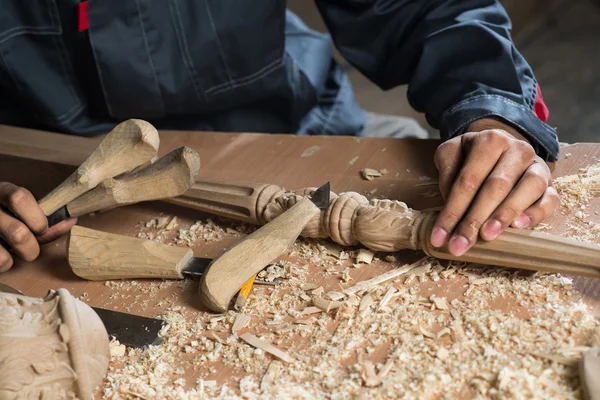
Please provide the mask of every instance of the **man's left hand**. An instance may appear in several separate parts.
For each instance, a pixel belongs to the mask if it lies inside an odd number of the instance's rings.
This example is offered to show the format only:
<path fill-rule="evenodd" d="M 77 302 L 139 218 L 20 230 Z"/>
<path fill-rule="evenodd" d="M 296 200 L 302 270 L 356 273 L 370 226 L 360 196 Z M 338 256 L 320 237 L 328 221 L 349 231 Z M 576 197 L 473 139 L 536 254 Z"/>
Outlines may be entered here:
<path fill-rule="evenodd" d="M 536 225 L 553 213 L 559 203 L 557 191 L 551 185 L 552 181 L 550 169 L 542 159 L 538 157 L 529 142 L 513 128 L 495 119 L 481 119 L 470 125 L 468 132 L 445 142 L 440 145 L 435 154 L 435 163 L 439 171 L 439 183 L 441 194 L 446 203 L 434 225 L 431 238 L 432 246 L 441 247 L 447 244 L 449 252 L 456 256 L 460 256 L 470 249 L 480 236 L 487 241 L 495 239 L 506 227 L 525 228 Z"/>

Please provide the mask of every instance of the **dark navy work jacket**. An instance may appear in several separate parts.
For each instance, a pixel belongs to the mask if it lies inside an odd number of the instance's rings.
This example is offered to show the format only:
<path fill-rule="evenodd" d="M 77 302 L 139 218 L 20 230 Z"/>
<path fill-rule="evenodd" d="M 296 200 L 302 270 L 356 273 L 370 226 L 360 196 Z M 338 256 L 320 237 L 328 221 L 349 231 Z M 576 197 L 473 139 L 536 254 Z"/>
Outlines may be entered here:
<path fill-rule="evenodd" d="M 78 0 L 0 0 L 0 122 L 87 136 L 106 132 L 119 122 L 129 118 L 144 118 L 159 128 L 342 135 L 362 135 L 366 113 L 357 106 L 348 78 L 332 57 L 331 37 L 308 29 L 295 15 L 286 10 L 285 0 L 88 0 L 83 8 Z M 510 40 L 510 22 L 502 6 L 494 0 L 316 0 L 335 44 L 346 59 L 372 81 L 385 90 L 408 82 L 408 98 L 415 110 L 426 113 L 430 125 L 439 129 L 444 140 L 463 133 L 471 122 L 484 117 L 499 117 L 520 130 L 531 139 L 538 154 L 550 161 L 558 156 L 558 141 L 554 131 L 535 114 L 540 93 L 533 72 Z"/>

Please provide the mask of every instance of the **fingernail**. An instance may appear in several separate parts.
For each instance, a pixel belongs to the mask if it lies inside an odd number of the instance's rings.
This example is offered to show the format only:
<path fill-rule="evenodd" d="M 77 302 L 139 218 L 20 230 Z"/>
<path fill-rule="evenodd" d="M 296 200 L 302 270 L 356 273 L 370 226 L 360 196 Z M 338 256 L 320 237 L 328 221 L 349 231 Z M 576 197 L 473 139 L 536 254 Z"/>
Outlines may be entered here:
<path fill-rule="evenodd" d="M 529 216 L 525 214 L 521 214 L 513 223 L 516 228 L 526 228 L 530 225 L 531 221 L 530 217 Z"/>
<path fill-rule="evenodd" d="M 447 239 L 448 235 L 448 233 L 443 229 L 438 227 L 433 230 L 431 237 L 431 244 L 435 247 L 442 247 L 445 243 Z"/>
<path fill-rule="evenodd" d="M 484 225 L 482 229 L 482 236 L 487 240 L 493 240 L 497 238 L 500 234 L 502 230 L 502 225 L 499 220 L 491 219 L 493 220 L 488 220 Z"/>
<path fill-rule="evenodd" d="M 469 242 L 466 237 L 459 235 L 452 237 L 449 242 L 448 249 L 454 256 L 461 256 L 467 252 L 469 246 Z"/>

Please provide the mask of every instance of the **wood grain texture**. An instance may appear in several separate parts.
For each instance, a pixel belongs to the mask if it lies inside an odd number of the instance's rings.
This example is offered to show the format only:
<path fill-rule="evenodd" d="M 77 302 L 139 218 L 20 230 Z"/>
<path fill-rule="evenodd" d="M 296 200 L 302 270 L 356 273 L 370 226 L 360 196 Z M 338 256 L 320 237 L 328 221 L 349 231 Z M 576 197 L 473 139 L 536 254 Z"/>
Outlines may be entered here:
<path fill-rule="evenodd" d="M 487 242 L 479 239 L 468 252 L 459 257 L 452 256 L 446 249 L 434 248 L 431 244 L 430 237 L 438 212 L 432 212 L 421 215 L 415 226 L 414 236 L 417 237 L 417 248 L 425 251 L 426 254 L 437 258 L 462 261 L 481 264 L 548 272 L 596 278 L 600 278 L 600 245 L 592 244 L 541 232 L 508 228 L 494 240 Z"/>
<path fill-rule="evenodd" d="M 70 216 L 76 217 L 100 210 L 104 210 L 135 203 L 173 197 L 183 194 L 189 189 L 198 176 L 200 165 L 200 159 L 196 151 L 188 147 L 181 147 L 141 169 L 136 169 L 130 173 L 124 175 L 117 179 L 111 178 L 102 182 L 100 185 L 70 202 L 67 206 Z"/>
<path fill-rule="evenodd" d="M 262 217 L 262 206 L 268 204 L 275 196 L 283 194 L 284 190 L 280 186 L 248 182 L 233 182 L 205 179 L 196 181 L 184 195 L 165 200 L 173 204 L 194 209 L 253 224 L 263 224 L 267 222 Z"/>
<path fill-rule="evenodd" d="M 226 312 L 230 302 L 244 284 L 267 265 L 287 251 L 298 237 L 305 226 L 314 216 L 319 214 L 320 210 L 307 196 L 277 218 L 254 232 L 216 259 L 202 277 L 199 287 L 200 300 L 209 309 L 216 312 Z"/>
<path fill-rule="evenodd" d="M 67 253 L 68 263 L 76 275 L 87 280 L 103 280 L 149 278 L 176 279 L 182 279 L 181 270 L 194 255 L 191 249 L 165 245 L 149 240 L 145 240 L 103 232 L 75 225 L 71 231 L 68 238 Z"/>
<path fill-rule="evenodd" d="M 158 151 L 159 141 L 158 133 L 154 127 L 146 121 L 132 119 L 117 125 L 104 139 L 96 149 L 79 167 L 75 172 L 39 202 L 41 208 L 47 216 L 86 192 L 92 189 L 105 180 L 132 169 L 152 159 Z"/>

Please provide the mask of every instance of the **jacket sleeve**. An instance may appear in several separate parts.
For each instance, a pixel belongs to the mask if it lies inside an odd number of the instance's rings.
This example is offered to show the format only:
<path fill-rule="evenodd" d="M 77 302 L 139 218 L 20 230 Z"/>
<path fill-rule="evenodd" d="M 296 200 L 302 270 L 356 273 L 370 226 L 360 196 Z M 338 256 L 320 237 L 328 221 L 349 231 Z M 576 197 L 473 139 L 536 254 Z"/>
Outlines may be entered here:
<path fill-rule="evenodd" d="M 546 160 L 554 160 L 558 158 L 559 146 L 555 130 L 544 123 L 547 113 L 538 118 L 534 111 L 540 108 L 541 94 L 531 68 L 515 47 L 510 37 L 511 22 L 503 7 L 494 0 L 317 0 L 317 4 L 337 47 L 347 60 L 372 81 L 385 90 L 408 82 L 408 100 L 417 111 L 425 113 L 430 125 L 439 129 L 443 140 L 463 134 L 471 122 L 486 117 L 498 118 L 513 126 L 529 138 L 538 154 Z"/>

